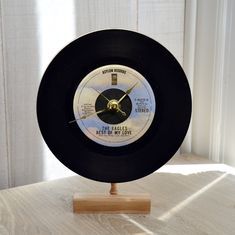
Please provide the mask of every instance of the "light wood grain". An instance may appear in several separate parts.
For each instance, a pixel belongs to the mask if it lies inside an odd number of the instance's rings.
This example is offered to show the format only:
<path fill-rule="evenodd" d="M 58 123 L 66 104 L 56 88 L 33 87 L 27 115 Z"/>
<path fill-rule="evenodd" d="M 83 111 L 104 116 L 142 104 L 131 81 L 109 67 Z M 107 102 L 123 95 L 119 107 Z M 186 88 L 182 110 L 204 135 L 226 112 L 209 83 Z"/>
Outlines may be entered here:
<path fill-rule="evenodd" d="M 148 194 L 118 194 L 114 195 L 102 194 L 89 194 L 75 193 L 73 199 L 73 211 L 76 213 L 100 213 L 117 214 L 121 214 L 125 213 L 130 214 L 146 214 L 150 213 L 150 208 L 151 204 L 150 195 Z"/>
<path fill-rule="evenodd" d="M 162 169 L 142 179 L 136 181 L 120 184 L 119 189 L 120 193 L 150 193 L 152 200 L 151 214 L 146 216 L 142 215 L 134 215 L 124 214 L 120 215 L 94 214 L 85 214 L 79 215 L 73 213 L 72 204 L 72 200 L 74 192 L 87 193 L 104 193 L 109 191 L 110 185 L 93 181 L 77 176 L 15 188 L 0 191 L 0 234 L 15 234 L 19 235 L 26 234 L 88 234 L 86 235 L 95 234 L 159 234 L 180 235 L 184 234 L 197 235 L 219 235 L 224 234 L 229 235 L 233 235 L 235 230 L 235 170 L 220 164 L 215 164 L 206 159 L 188 155 L 174 158 Z M 191 169 L 191 172 L 185 172 L 185 169 Z M 202 167 L 206 165 L 206 169 Z"/>
<path fill-rule="evenodd" d="M 117 195 L 118 193 L 118 188 L 117 183 L 111 183 L 110 192 L 109 190 L 110 195 Z"/>

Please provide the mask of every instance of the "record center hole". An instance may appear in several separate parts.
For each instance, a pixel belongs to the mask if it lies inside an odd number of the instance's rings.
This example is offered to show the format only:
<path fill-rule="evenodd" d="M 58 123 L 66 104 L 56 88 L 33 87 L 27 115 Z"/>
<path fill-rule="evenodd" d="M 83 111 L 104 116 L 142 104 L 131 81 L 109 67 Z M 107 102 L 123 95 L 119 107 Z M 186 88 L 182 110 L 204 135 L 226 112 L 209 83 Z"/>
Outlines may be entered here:
<path fill-rule="evenodd" d="M 107 108 L 111 111 L 118 111 L 121 107 L 121 106 L 118 102 L 117 100 L 113 99 L 114 100 L 110 100 L 107 105 Z"/>

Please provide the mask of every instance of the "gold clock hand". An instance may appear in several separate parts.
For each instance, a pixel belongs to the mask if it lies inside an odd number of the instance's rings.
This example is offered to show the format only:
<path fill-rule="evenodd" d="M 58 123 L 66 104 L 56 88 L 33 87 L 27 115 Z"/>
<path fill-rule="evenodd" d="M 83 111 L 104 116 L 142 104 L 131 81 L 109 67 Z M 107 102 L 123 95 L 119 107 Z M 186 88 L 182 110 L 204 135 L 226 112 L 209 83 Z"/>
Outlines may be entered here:
<path fill-rule="evenodd" d="M 99 91 L 92 87 L 92 89 L 93 89 L 98 93 L 105 99 L 109 102 L 111 101 L 104 95 L 102 94 L 104 93 L 99 92 Z M 127 114 L 118 107 L 116 108 L 118 112 L 120 112 L 123 116 L 127 116 L 125 115 Z"/>
<path fill-rule="evenodd" d="M 127 116 L 125 115 L 127 114 L 118 107 L 117 110 L 117 112 L 120 112 L 123 116 Z"/>
<path fill-rule="evenodd" d="M 107 109 L 104 109 L 100 110 L 96 112 L 86 115 L 84 115 L 77 119 L 75 119 L 71 121 L 68 122 L 71 123 L 72 123 L 78 120 L 85 119 L 88 117 L 92 116 L 93 115 L 102 113 L 106 111 L 107 111 Z"/>
<path fill-rule="evenodd" d="M 118 100 L 118 104 L 129 94 L 130 94 L 133 89 L 138 83 L 138 82 L 134 84 L 131 88 L 127 89 L 124 95 Z"/>
<path fill-rule="evenodd" d="M 104 95 L 102 94 L 104 93 L 99 92 L 99 91 L 92 87 L 92 89 L 96 91 L 98 93 L 105 99 L 109 102 L 110 100 Z"/>

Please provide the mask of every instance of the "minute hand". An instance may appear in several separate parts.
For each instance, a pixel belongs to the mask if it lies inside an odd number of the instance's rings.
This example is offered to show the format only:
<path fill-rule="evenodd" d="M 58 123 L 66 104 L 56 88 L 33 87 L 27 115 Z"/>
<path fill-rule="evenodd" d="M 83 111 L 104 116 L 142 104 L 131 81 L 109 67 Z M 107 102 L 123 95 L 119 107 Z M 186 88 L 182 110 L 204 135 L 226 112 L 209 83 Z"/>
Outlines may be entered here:
<path fill-rule="evenodd" d="M 128 95 L 130 94 L 133 89 L 137 84 L 139 82 L 135 83 L 132 87 L 127 90 L 126 91 L 124 95 L 118 100 L 118 104 Z"/>
<path fill-rule="evenodd" d="M 100 110 L 96 112 L 88 114 L 89 115 L 84 115 L 77 119 L 75 119 L 71 121 L 68 122 L 71 123 L 72 123 L 78 120 L 85 119 L 88 117 L 92 116 L 93 115 L 102 113 L 108 110 L 106 109 L 102 109 L 104 110 Z"/>

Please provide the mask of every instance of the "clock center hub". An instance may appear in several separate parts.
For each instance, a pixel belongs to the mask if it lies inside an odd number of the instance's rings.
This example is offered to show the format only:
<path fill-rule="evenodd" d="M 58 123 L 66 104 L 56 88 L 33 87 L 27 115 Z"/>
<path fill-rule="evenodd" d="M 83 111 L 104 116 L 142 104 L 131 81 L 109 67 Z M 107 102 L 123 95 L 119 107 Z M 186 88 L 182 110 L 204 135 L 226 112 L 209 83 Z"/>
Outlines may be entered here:
<path fill-rule="evenodd" d="M 137 71 L 127 66 L 114 64 L 99 67 L 85 76 L 79 84 L 75 93 L 73 103 L 73 108 L 75 120 L 81 130 L 90 140 L 95 142 L 98 144 L 110 147 L 120 147 L 128 145 L 140 139 L 148 130 L 154 118 L 155 112 L 155 99 L 153 91 L 147 80 Z"/>
<path fill-rule="evenodd" d="M 107 108 L 111 111 L 117 111 L 121 108 L 120 105 L 117 100 L 113 99 L 109 101 L 107 105 Z"/>

